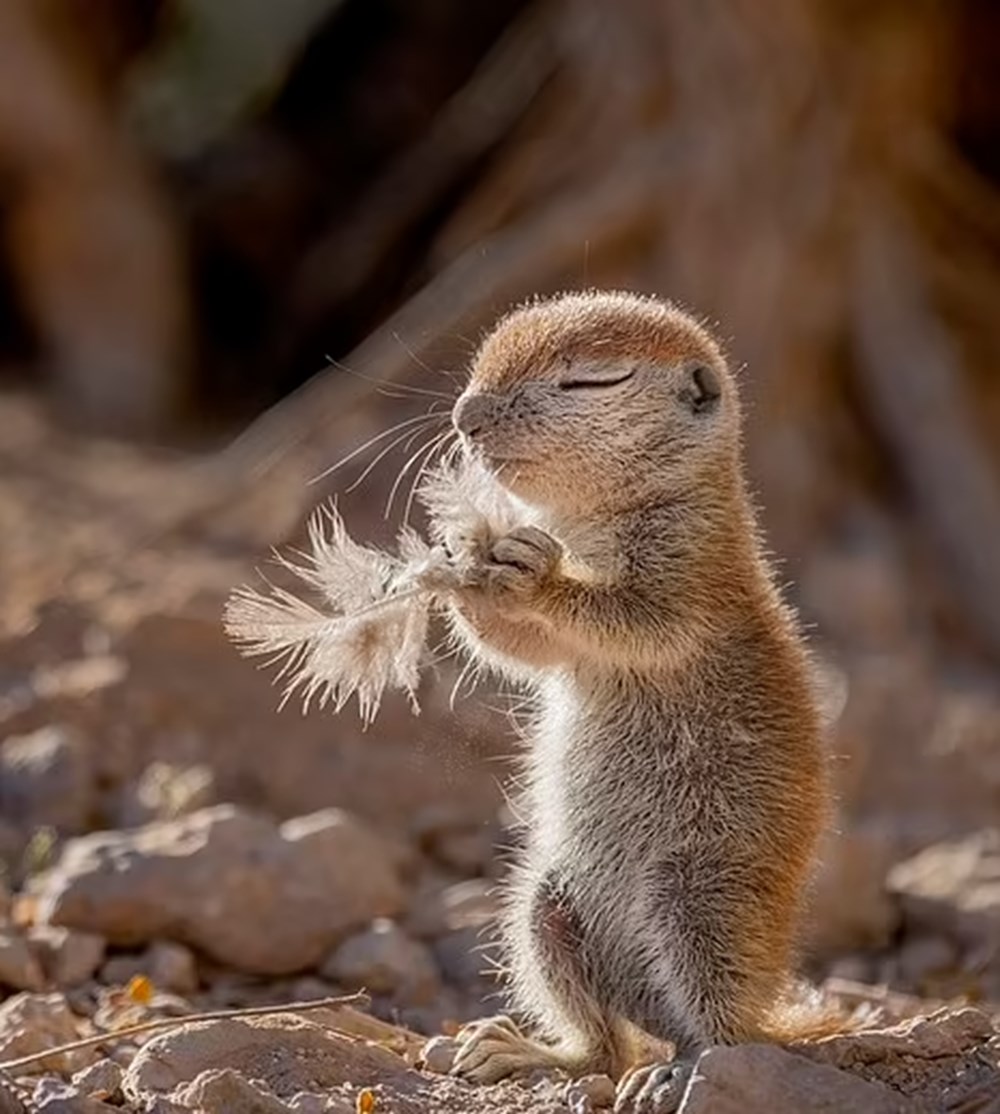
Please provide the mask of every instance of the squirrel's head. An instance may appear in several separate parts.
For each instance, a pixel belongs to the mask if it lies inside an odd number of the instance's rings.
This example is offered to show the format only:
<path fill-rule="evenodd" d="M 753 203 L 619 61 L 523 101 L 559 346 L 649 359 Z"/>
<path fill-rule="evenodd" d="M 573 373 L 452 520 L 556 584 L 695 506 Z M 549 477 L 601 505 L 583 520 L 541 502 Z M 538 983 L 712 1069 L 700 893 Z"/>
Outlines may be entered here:
<path fill-rule="evenodd" d="M 554 512 L 575 515 L 654 503 L 713 482 L 714 476 L 733 473 L 739 446 L 739 406 L 735 385 L 716 343 L 692 318 L 664 302 L 627 293 L 573 293 L 521 307 L 500 321 L 483 342 L 473 361 L 469 383 L 455 404 L 452 418 L 467 451 L 478 455 L 504 486 L 526 501 Z"/>

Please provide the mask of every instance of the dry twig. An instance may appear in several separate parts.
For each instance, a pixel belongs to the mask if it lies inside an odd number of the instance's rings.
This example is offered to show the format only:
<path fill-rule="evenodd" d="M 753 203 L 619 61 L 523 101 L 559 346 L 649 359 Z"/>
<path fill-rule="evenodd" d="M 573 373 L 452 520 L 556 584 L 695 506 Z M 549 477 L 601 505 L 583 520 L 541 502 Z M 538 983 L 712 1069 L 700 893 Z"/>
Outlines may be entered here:
<path fill-rule="evenodd" d="M 364 990 L 353 994 L 284 1004 L 279 1006 L 259 1006 L 211 1011 L 175 1017 L 155 1019 L 98 1034 L 0 1063 L 0 1072 L 10 1072 L 48 1059 L 52 1057 L 102 1045 L 109 1042 L 159 1030 L 175 1028 L 194 1023 L 307 1012 L 320 1009 L 369 1004 L 370 998 Z M 336 1029 L 339 1034 L 354 1040 L 359 1039 L 355 1035 Z"/>

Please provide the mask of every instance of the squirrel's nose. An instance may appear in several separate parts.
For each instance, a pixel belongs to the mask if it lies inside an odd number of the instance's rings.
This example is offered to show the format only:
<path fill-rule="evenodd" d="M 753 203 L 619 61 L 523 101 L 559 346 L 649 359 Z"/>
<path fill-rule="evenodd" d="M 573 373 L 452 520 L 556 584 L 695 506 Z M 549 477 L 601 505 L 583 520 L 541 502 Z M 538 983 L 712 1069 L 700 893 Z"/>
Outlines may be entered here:
<path fill-rule="evenodd" d="M 454 407 L 452 414 L 453 425 L 457 431 L 470 439 L 474 439 L 488 424 L 488 414 L 490 407 L 490 397 L 480 394 L 468 394 L 460 397 Z"/>

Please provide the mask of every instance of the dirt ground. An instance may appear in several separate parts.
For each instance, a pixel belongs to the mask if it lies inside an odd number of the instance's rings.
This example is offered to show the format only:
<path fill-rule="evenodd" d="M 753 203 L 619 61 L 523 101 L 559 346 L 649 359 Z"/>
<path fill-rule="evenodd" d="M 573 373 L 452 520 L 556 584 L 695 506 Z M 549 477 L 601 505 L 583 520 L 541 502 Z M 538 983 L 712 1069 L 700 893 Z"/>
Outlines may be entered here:
<path fill-rule="evenodd" d="M 126 1024 L 211 1010 L 324 1001 L 366 986 L 371 1005 L 193 1022 L 7 1068 L 0 1111 L 548 1111 L 595 1111 L 610 1102 L 611 1084 L 600 1077 L 573 1084 L 552 1074 L 481 1089 L 447 1076 L 456 1025 L 500 1008 L 486 954 L 503 866 L 495 848 L 515 840 L 501 787 L 517 744 L 493 694 L 461 695 L 452 711 L 448 670 L 427 686 L 419 718 L 393 699 L 366 734 L 354 717 L 277 712 L 277 691 L 225 639 L 219 622 L 225 596 L 266 558 L 268 542 L 288 536 L 307 496 L 281 497 L 298 478 L 249 484 L 238 505 L 216 515 L 203 511 L 212 473 L 196 456 L 83 438 L 53 426 L 33 397 L 8 395 L 0 403 L 0 857 L 0 1064 Z M 831 738 L 840 769 L 841 816 L 816 888 L 805 970 L 845 1005 L 873 1011 L 864 1033 L 790 1051 L 754 1046 L 709 1054 L 683 1110 L 999 1110 L 1000 900 L 997 895 L 1000 707 L 975 677 L 946 678 L 909 629 L 885 555 L 862 551 L 805 568 L 797 597 L 810 617 L 831 616 L 821 650 L 838 700 Z"/>

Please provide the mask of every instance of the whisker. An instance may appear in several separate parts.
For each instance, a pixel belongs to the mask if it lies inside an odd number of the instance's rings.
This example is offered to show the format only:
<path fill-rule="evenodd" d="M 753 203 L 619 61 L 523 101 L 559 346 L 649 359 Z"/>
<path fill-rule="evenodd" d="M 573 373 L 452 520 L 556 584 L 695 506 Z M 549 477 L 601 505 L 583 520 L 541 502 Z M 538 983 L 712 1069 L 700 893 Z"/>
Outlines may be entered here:
<path fill-rule="evenodd" d="M 450 431 L 448 429 L 434 435 L 412 454 L 399 470 L 388 495 L 384 511 L 384 517 L 388 518 L 396 494 L 402 482 L 415 462 L 425 453 L 433 453 L 434 449 L 448 436 Z"/>
<path fill-rule="evenodd" d="M 402 338 L 398 331 L 393 331 L 391 335 L 417 365 L 429 373 L 434 374 L 438 371 L 430 365 L 415 353 L 411 346 Z"/>
<path fill-rule="evenodd" d="M 424 415 L 425 425 L 421 426 L 419 430 L 408 429 L 401 434 L 384 447 L 366 467 L 358 478 L 345 490 L 347 494 L 358 488 L 384 458 L 389 453 L 398 445 L 413 435 L 414 432 L 420 432 L 436 421 L 444 420 L 444 415 Z"/>
<path fill-rule="evenodd" d="M 413 432 L 406 442 L 403 447 L 403 452 L 409 452 L 412 446 L 415 442 L 425 431 L 426 427 L 420 427 L 414 434 Z"/>
<path fill-rule="evenodd" d="M 446 436 L 446 431 L 442 431 L 433 434 L 421 444 L 403 464 L 394 479 L 387 498 L 383 513 L 383 518 L 388 518 L 395 495 L 403 479 L 418 457 L 429 448 Z M 407 445 L 405 451 L 409 451 L 412 440 Z"/>
<path fill-rule="evenodd" d="M 385 438 L 390 436 L 402 428 L 412 426 L 420 422 L 427 422 L 440 416 L 425 414 L 405 419 L 388 429 L 380 432 L 369 439 L 332 465 L 307 482 L 310 486 L 324 479 Z"/>
<path fill-rule="evenodd" d="M 449 711 L 455 711 L 457 701 L 461 698 L 461 690 L 466 681 L 471 678 L 470 692 L 474 688 L 483 668 L 474 657 L 468 656 L 457 677 L 449 696 Z"/>
<path fill-rule="evenodd" d="M 433 451 L 425 459 L 412 480 L 404 508 L 403 519 L 403 525 L 408 524 L 413 505 L 421 480 L 425 476 L 434 456 Z M 435 448 L 440 448 L 441 444 L 446 444 L 449 436 L 453 438 L 453 443 L 443 451 L 442 457 L 446 459 L 453 453 L 455 447 L 460 445 L 459 434 L 453 430 L 447 430 Z"/>
<path fill-rule="evenodd" d="M 452 404 L 454 400 L 454 396 L 444 393 L 410 387 L 408 384 L 397 384 L 393 386 L 387 386 L 377 383 L 376 390 L 381 396 L 397 400 L 408 400 L 412 397 L 429 397 Z"/>
<path fill-rule="evenodd" d="M 416 354 L 397 332 L 393 332 L 393 337 L 414 361 L 419 366 L 429 373 L 444 376 L 459 390 L 465 385 L 454 370 L 441 366 L 434 366 L 430 365 Z M 465 337 L 459 337 L 470 345 L 470 352 L 475 350 L 477 344 Z"/>
<path fill-rule="evenodd" d="M 425 458 L 411 481 L 410 487 L 404 507 L 403 524 L 408 525 L 415 498 L 422 480 L 435 458 L 436 454 L 440 453 L 442 444 L 447 444 L 447 436 L 435 446 L 435 450 Z M 448 436 L 458 438 L 456 433 L 449 431 Z M 440 460 L 440 456 L 436 457 Z"/>
<path fill-rule="evenodd" d="M 453 369 L 443 367 L 439 367 L 438 373 L 448 379 L 455 389 L 455 398 L 463 390 L 466 384 L 466 375 Z"/>
<path fill-rule="evenodd" d="M 326 355 L 326 359 L 330 365 L 356 378 L 375 385 L 379 392 L 390 397 L 397 397 L 395 392 L 399 392 L 398 397 L 403 397 L 407 395 L 433 397 L 450 403 L 454 401 L 454 395 L 446 392 L 433 390 L 402 382 L 391 381 L 385 382 L 350 367 L 330 355 Z"/>

